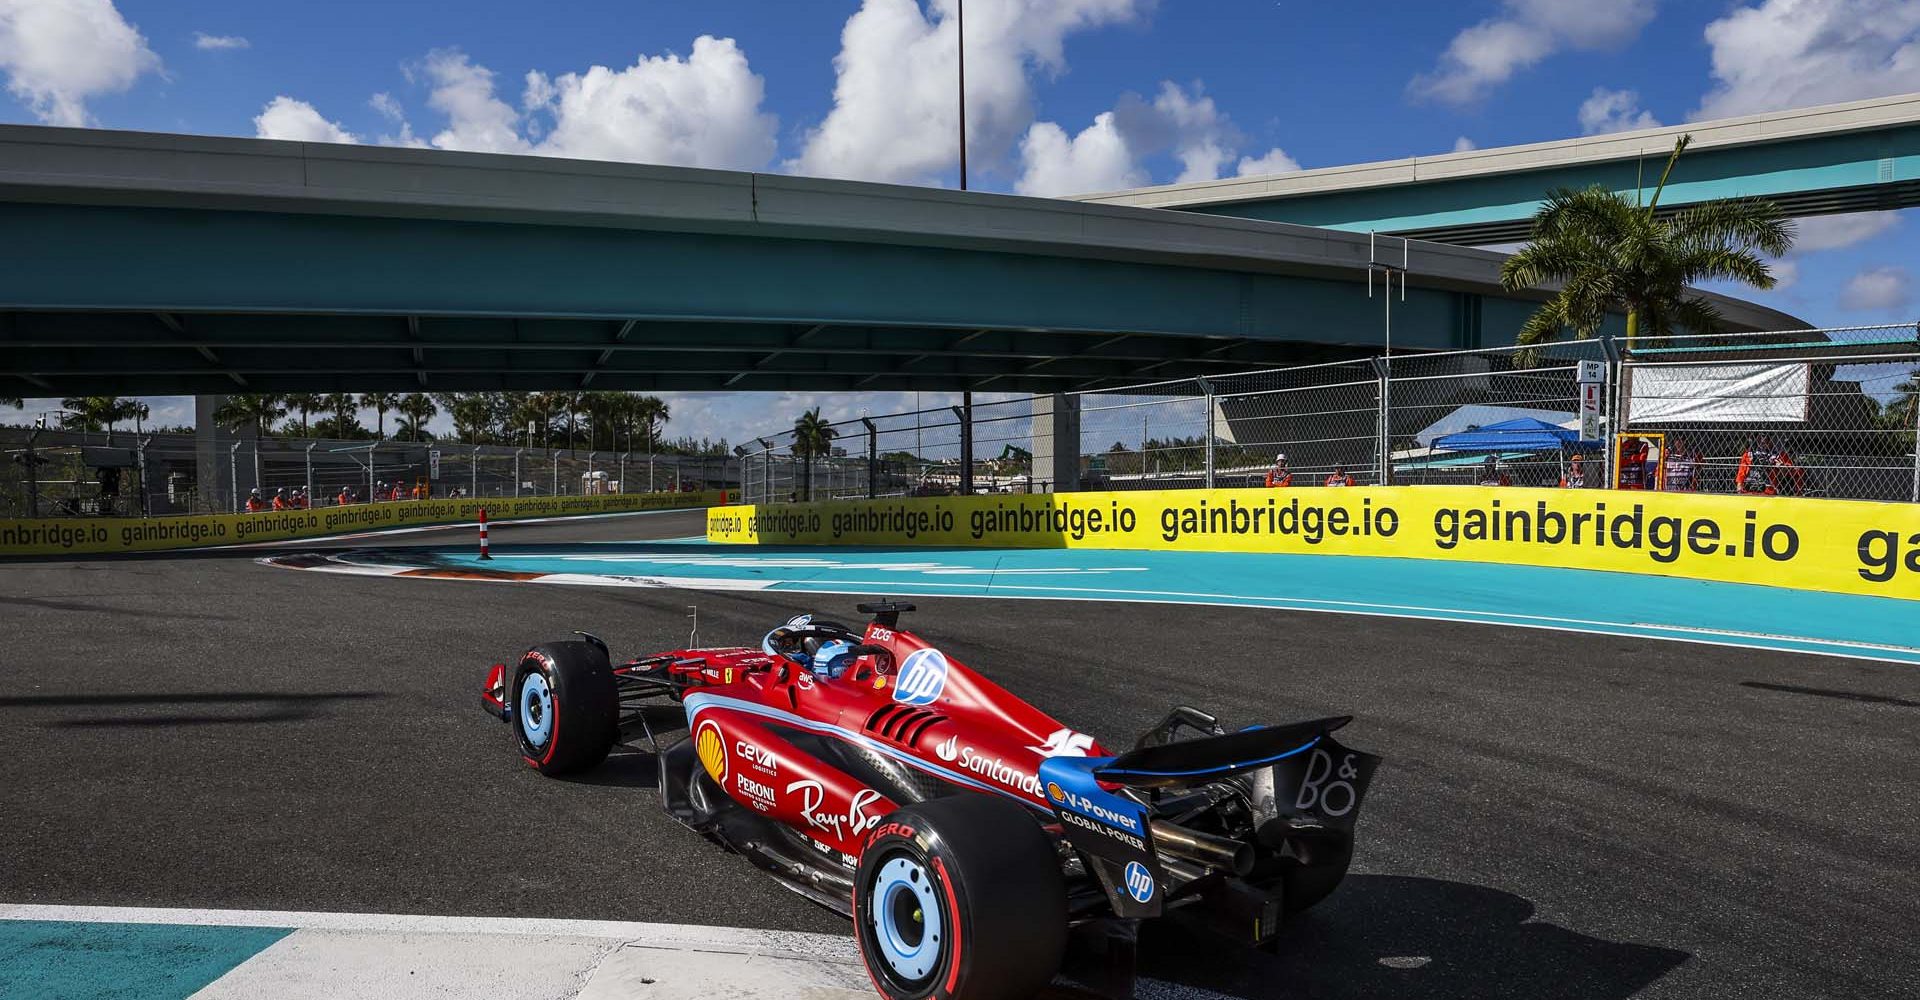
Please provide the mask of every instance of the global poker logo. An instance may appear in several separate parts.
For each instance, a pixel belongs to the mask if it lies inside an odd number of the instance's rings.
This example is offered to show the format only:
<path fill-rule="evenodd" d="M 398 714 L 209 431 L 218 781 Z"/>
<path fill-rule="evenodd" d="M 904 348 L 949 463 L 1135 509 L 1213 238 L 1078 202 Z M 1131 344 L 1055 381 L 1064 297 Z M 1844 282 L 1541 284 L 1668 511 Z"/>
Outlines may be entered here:
<path fill-rule="evenodd" d="M 950 664 L 938 649 L 927 648 L 916 651 L 907 657 L 900 669 L 900 674 L 894 688 L 893 701 L 903 704 L 920 706 L 931 705 L 943 692 Z"/>
<path fill-rule="evenodd" d="M 1156 888 L 1154 878 L 1146 866 L 1137 861 L 1128 863 L 1124 871 L 1125 886 L 1130 896 L 1138 903 L 1145 904 L 1151 900 Z"/>

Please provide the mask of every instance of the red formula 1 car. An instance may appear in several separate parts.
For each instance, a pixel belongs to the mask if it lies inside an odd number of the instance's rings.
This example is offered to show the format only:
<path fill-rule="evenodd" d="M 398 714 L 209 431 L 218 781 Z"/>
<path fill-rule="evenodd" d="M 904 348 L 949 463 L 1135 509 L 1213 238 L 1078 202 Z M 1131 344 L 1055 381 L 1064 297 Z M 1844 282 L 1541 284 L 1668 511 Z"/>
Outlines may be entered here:
<path fill-rule="evenodd" d="M 860 604 L 873 620 L 861 631 L 804 614 L 768 633 L 760 647 L 678 649 L 613 665 L 605 644 L 592 636 L 533 647 L 515 665 L 494 665 L 482 693 L 486 709 L 509 724 L 523 760 L 545 775 L 593 768 L 619 743 L 656 753 L 666 809 L 685 824 L 752 860 L 794 890 L 851 918 L 859 950 L 880 995 L 896 1000 L 1029 997 L 1057 974 L 1070 928 L 1101 928 L 1108 952 L 1114 939 L 1130 943 L 1135 922 L 1184 906 L 1248 945 L 1270 942 L 1284 915 L 1306 909 L 1333 891 L 1349 867 L 1354 823 L 1378 758 L 1345 748 L 1332 738 L 1346 717 L 1225 732 L 1210 715 L 1182 706 L 1119 754 L 1029 705 L 897 624 L 908 603 Z M 683 706 L 687 733 L 667 732 L 645 710 L 666 701 Z"/>

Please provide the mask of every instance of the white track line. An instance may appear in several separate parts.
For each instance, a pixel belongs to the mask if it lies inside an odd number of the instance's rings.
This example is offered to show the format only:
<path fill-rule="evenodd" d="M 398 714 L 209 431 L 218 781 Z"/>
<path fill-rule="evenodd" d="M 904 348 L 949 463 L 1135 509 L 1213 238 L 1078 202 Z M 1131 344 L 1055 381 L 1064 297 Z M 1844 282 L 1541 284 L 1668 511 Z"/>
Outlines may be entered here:
<path fill-rule="evenodd" d="M 774 952 L 816 959 L 858 961 L 857 954 L 849 937 L 822 934 L 680 924 L 552 918 L 476 917 L 330 912 L 25 904 L 0 904 L 0 920 L 160 924 L 202 926 L 261 927 L 383 933 L 469 934 L 569 937 L 613 939 L 648 947 L 684 947 L 708 950 Z"/>

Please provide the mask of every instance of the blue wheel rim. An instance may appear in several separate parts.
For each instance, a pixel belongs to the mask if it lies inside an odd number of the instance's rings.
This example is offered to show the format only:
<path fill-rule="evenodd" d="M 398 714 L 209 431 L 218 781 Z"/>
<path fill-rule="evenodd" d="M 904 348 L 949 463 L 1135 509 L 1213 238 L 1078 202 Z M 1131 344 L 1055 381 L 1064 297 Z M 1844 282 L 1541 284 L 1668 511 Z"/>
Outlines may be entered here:
<path fill-rule="evenodd" d="M 524 738 L 530 746 L 537 748 L 544 747 L 552 734 L 554 722 L 553 715 L 553 697 L 545 676 L 538 671 L 527 673 L 522 681 L 517 715 Z"/>
<path fill-rule="evenodd" d="M 936 897 L 925 867 L 913 858 L 897 855 L 881 865 L 868 892 L 866 917 L 871 925 L 879 956 L 894 977 L 908 983 L 929 979 L 938 966 L 944 930 Z"/>

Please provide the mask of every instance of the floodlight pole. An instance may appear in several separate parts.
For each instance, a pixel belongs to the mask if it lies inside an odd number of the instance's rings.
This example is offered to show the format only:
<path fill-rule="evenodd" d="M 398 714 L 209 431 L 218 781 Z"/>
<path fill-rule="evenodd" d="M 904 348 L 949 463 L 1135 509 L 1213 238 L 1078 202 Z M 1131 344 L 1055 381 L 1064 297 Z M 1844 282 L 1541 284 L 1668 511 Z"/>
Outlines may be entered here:
<path fill-rule="evenodd" d="M 956 45 L 958 57 L 959 176 L 959 186 L 962 191 L 967 190 L 967 167 L 965 86 L 964 37 L 964 0 L 956 0 Z"/>

